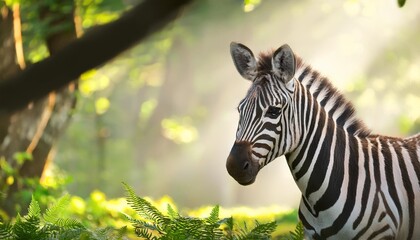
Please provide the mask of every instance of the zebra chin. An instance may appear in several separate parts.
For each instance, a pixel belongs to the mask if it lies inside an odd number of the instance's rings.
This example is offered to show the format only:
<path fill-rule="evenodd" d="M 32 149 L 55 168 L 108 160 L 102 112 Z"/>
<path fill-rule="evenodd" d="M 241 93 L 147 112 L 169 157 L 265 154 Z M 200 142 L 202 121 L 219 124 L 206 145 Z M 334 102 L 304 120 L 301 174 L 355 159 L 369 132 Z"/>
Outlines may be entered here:
<path fill-rule="evenodd" d="M 251 144 L 248 142 L 235 142 L 227 159 L 226 166 L 228 172 L 239 184 L 244 185 L 249 185 L 256 181 L 255 180 L 260 168 L 259 162 L 253 160 L 251 156 Z"/>

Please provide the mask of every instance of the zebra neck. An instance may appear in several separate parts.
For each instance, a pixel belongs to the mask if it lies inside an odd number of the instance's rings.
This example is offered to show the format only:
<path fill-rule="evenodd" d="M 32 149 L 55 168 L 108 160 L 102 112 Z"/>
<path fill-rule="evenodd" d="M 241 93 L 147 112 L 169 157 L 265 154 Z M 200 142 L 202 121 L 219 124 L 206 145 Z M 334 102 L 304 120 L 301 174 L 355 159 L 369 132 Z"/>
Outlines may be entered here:
<path fill-rule="evenodd" d="M 310 108 L 305 111 L 296 106 L 296 111 L 305 114 L 298 114 L 301 128 L 302 128 L 299 143 L 293 151 L 286 155 L 289 167 L 296 182 L 302 193 L 303 201 L 307 201 L 307 205 L 323 205 L 328 206 L 327 201 L 337 200 L 332 196 L 340 191 L 337 188 L 342 184 L 335 184 L 329 185 L 331 176 L 337 178 L 337 181 L 342 181 L 344 176 L 344 169 L 343 165 L 349 154 L 345 147 L 348 143 L 350 138 L 355 138 L 351 135 L 335 122 L 318 102 L 311 95 L 307 96 L 307 105 Z"/>

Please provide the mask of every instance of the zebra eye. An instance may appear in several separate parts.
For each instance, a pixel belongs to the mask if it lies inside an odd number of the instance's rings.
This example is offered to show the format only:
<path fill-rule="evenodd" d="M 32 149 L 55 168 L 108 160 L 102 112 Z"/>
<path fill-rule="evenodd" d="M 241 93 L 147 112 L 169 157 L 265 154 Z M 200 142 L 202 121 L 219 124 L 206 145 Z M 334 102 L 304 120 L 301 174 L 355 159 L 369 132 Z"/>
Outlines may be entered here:
<path fill-rule="evenodd" d="M 281 109 L 282 108 L 271 106 L 269 106 L 267 110 L 265 115 L 272 118 L 276 118 L 280 115 Z"/>

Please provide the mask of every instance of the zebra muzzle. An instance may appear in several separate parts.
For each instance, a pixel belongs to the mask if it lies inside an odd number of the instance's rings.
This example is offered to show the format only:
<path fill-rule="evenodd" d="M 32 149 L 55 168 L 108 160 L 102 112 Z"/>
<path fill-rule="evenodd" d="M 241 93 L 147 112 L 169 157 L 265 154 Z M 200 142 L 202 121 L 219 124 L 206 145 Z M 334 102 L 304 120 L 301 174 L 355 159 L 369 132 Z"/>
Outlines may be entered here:
<path fill-rule="evenodd" d="M 259 170 L 259 163 L 253 160 L 251 156 L 251 144 L 248 142 L 235 142 L 227 159 L 226 166 L 228 172 L 239 184 L 243 185 L 247 185 L 251 184 L 255 181 L 257 174 Z"/>

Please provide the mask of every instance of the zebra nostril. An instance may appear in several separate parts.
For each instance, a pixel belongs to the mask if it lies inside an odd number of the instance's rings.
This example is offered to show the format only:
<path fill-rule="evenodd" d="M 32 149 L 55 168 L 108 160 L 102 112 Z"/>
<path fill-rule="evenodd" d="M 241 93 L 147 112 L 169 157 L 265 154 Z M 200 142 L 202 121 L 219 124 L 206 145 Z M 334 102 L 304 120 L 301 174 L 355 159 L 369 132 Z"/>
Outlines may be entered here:
<path fill-rule="evenodd" d="M 249 163 L 247 162 L 245 162 L 243 169 L 245 170 L 249 168 Z"/>

